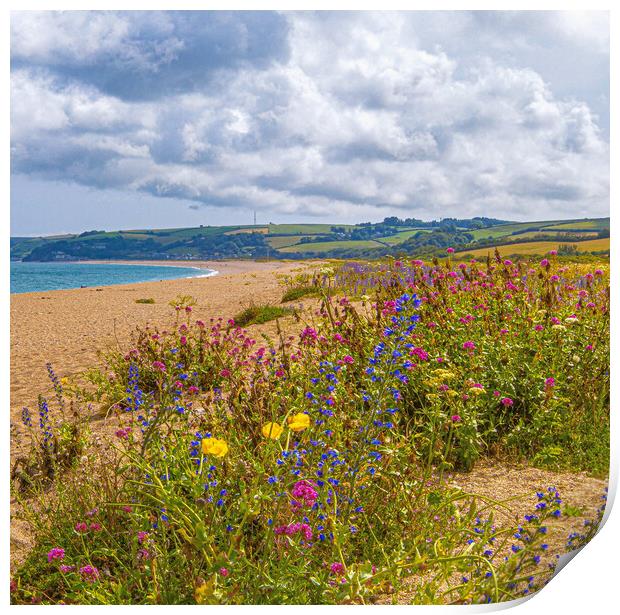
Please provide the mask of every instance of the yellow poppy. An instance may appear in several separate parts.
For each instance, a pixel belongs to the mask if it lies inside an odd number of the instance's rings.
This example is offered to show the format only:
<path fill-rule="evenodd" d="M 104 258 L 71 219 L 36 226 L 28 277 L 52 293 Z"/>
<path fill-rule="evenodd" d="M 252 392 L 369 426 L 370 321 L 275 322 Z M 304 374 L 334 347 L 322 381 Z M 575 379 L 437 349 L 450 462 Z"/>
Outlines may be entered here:
<path fill-rule="evenodd" d="M 267 422 L 262 428 L 262 434 L 264 437 L 274 439 L 274 440 L 279 438 L 283 431 L 283 428 L 279 424 L 271 422 Z"/>
<path fill-rule="evenodd" d="M 202 452 L 206 455 L 212 455 L 216 457 L 224 457 L 228 452 L 228 445 L 224 440 L 215 438 L 206 438 L 202 440 Z"/>
<path fill-rule="evenodd" d="M 302 431 L 310 426 L 310 419 L 309 415 L 303 413 L 299 413 L 295 415 L 288 418 L 288 425 L 291 430 L 297 432 Z"/>

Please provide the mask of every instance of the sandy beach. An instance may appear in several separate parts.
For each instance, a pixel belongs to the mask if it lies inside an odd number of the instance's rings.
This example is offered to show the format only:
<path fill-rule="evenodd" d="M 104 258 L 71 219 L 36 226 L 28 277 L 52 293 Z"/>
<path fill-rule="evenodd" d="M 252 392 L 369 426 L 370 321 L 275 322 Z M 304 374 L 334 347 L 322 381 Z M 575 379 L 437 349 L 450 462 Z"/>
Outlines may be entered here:
<path fill-rule="evenodd" d="M 48 394 L 51 390 L 45 363 L 51 362 L 59 377 L 68 376 L 98 364 L 97 352 L 114 344 L 126 348 L 133 330 L 148 323 L 163 326 L 174 321 L 174 311 L 168 303 L 179 295 L 191 295 L 198 301 L 194 309 L 195 318 L 206 320 L 212 317 L 230 317 L 253 302 L 279 302 L 283 293 L 278 274 L 293 274 L 307 268 L 307 263 L 236 261 L 192 261 L 191 266 L 215 270 L 219 273 L 213 276 L 122 285 L 27 293 L 11 295 L 11 421 L 19 425 L 22 406 L 36 407 L 38 393 Z M 187 261 L 147 262 L 139 263 L 189 266 Z M 154 299 L 154 304 L 140 304 L 135 301 L 144 298 Z M 12 441 L 12 454 L 19 448 L 19 442 Z"/>

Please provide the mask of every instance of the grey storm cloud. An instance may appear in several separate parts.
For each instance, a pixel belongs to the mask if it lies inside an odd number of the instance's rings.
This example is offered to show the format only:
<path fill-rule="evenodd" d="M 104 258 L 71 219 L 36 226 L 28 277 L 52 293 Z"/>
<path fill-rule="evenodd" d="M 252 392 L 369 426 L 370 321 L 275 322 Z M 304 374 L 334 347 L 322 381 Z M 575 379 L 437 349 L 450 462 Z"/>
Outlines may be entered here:
<path fill-rule="evenodd" d="M 349 218 L 405 212 L 424 217 L 489 215 L 514 219 L 608 214 L 609 204 L 608 77 L 608 14 L 531 13 L 486 12 L 334 13 L 210 12 L 13 12 L 11 28 L 11 122 L 12 172 L 32 177 L 181 198 L 198 206 L 247 207 L 270 212 Z M 570 73 L 570 58 L 577 55 L 591 81 L 587 87 Z"/>

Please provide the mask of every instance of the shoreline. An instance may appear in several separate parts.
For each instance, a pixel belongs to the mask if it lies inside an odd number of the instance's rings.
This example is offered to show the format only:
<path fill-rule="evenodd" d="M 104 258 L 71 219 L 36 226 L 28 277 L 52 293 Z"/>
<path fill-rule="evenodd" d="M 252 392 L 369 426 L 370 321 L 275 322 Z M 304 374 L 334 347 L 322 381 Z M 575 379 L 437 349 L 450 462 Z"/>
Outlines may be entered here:
<path fill-rule="evenodd" d="M 233 259 L 218 261 L 201 260 L 193 261 L 171 260 L 156 260 L 134 261 L 116 259 L 110 260 L 62 261 L 61 264 L 86 264 L 109 265 L 131 265 L 155 267 L 173 267 L 202 271 L 208 270 L 210 273 L 183 276 L 161 280 L 146 280 L 116 284 L 94 285 L 69 288 L 45 289 L 10 293 L 11 298 L 18 296 L 25 296 L 43 293 L 55 293 L 62 292 L 114 288 L 138 284 L 163 283 L 173 281 L 213 278 L 213 277 L 247 273 L 253 273 L 267 271 L 274 271 L 291 266 L 296 261 L 276 260 L 271 261 L 237 260 Z"/>

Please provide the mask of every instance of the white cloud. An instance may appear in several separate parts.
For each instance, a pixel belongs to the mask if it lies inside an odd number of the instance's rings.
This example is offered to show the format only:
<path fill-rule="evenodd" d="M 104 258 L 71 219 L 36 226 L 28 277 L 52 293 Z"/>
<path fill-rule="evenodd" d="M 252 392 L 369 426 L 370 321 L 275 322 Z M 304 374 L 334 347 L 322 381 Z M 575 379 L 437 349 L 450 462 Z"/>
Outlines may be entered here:
<path fill-rule="evenodd" d="M 411 14 L 389 13 L 288 13 L 288 55 L 276 55 L 265 65 L 230 66 L 207 84 L 191 83 L 145 103 L 101 91 L 77 73 L 56 72 L 48 58 L 56 53 L 78 63 L 77 41 L 71 35 L 81 19 L 70 14 L 29 18 L 22 13 L 13 23 L 13 54 L 25 62 L 12 72 L 12 139 L 15 171 L 91 185 L 133 189 L 225 207 L 245 206 L 283 214 L 334 216 L 353 220 L 399 213 L 425 217 L 484 215 L 517 219 L 608 214 L 609 202 L 609 147 L 587 102 L 571 97 L 556 97 L 550 84 L 532 67 L 503 64 L 502 58 L 462 56 L 440 46 L 427 46 Z M 151 15 L 148 41 L 141 47 L 136 31 L 141 20 L 104 13 L 86 25 L 85 57 L 108 57 L 102 70 L 110 71 L 110 57 L 123 62 L 165 57 L 174 69 L 175 49 L 183 47 L 171 15 Z M 452 20 L 437 14 L 434 27 L 465 36 L 480 18 L 458 13 Z M 539 23 L 533 31 L 571 37 L 572 15 L 563 21 Z M 240 40 L 220 43 L 251 53 L 253 32 L 243 23 L 232 30 Z M 500 22 L 497 49 L 506 49 L 504 30 L 516 27 L 514 18 Z M 603 28 L 598 17 L 590 21 L 582 40 Z M 493 25 L 486 22 L 483 37 L 491 37 Z M 29 66 L 46 58 L 46 69 Z M 154 32 L 159 33 L 161 45 L 153 43 Z M 167 46 L 171 53 L 152 53 Z"/>

